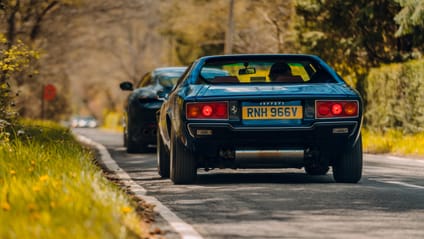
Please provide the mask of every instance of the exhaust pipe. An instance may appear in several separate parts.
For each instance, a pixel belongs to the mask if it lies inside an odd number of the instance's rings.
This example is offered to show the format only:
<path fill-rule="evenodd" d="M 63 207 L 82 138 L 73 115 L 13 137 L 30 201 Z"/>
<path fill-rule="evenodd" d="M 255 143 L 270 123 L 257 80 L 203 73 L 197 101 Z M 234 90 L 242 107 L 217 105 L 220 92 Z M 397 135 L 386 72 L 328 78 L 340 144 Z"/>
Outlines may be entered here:
<path fill-rule="evenodd" d="M 279 167 L 286 167 L 284 166 L 293 167 L 297 167 L 299 168 L 303 166 L 305 153 L 303 149 L 296 149 L 292 150 L 282 149 L 277 150 L 235 150 L 235 160 L 237 164 L 246 166 L 251 165 L 263 166 L 272 167 L 272 166 Z"/>

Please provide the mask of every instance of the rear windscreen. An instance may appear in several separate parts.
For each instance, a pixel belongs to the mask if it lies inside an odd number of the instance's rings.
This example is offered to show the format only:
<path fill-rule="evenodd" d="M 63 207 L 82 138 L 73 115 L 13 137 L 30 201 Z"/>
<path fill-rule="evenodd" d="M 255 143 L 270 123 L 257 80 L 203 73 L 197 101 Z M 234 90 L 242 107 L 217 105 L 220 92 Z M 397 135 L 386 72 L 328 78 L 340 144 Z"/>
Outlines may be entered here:
<path fill-rule="evenodd" d="M 220 62 L 215 60 L 214 62 L 206 62 L 200 72 L 199 80 L 211 84 L 229 83 L 238 84 L 265 83 L 323 83 L 336 82 L 331 75 L 313 62 L 312 61 L 298 60 L 275 60 L 259 61 L 255 60 L 235 61 L 224 61 Z"/>

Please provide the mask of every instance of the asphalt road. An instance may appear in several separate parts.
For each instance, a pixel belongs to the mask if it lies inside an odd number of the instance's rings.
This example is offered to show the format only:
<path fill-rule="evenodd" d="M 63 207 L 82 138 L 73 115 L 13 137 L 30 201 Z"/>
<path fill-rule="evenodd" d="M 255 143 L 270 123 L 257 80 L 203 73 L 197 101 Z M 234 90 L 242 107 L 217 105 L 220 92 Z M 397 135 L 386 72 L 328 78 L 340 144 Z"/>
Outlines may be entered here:
<path fill-rule="evenodd" d="M 127 154 L 122 145 L 122 134 L 90 129 L 75 129 L 76 133 L 83 135 L 105 146 L 118 165 L 130 175 L 132 180 L 147 190 L 146 194 L 157 199 L 185 222 L 190 225 L 204 238 L 341 238 L 345 239 L 372 238 L 405 238 L 424 238 L 424 160 L 404 159 L 388 156 L 364 155 L 364 172 L 362 180 L 357 184 L 338 184 L 333 181 L 331 172 L 325 176 L 308 176 L 301 170 L 296 169 L 268 170 L 215 170 L 208 172 L 200 170 L 197 182 L 192 185 L 173 185 L 169 179 L 161 179 L 157 173 L 155 152 L 147 154 Z M 181 238 L 176 232 L 162 219 L 157 221 L 166 232 L 165 238 Z"/>

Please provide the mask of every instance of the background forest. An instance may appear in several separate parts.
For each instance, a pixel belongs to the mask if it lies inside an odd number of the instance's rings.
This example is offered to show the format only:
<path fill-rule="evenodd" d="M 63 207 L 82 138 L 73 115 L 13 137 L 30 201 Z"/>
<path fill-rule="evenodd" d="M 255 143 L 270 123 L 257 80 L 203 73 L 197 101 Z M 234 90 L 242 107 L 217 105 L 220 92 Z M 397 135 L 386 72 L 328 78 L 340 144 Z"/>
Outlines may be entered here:
<path fill-rule="evenodd" d="M 199 56 L 229 53 L 309 53 L 318 55 L 330 64 L 351 85 L 360 91 L 366 101 L 366 113 L 365 124 L 383 132 L 395 127 L 407 133 L 421 132 L 424 126 L 424 63 L 422 56 L 424 49 L 424 0 L 265 0 L 182 0 L 0 0 L 0 124 L 7 124 L 17 117 L 42 118 L 42 87 L 47 84 L 55 84 L 58 93 L 55 99 L 44 105 L 44 118 L 56 120 L 68 119 L 72 114 L 93 115 L 102 120 L 112 112 L 122 112 L 126 94 L 119 89 L 119 83 L 126 80 L 137 81 L 146 72 L 160 66 L 186 65 Z"/>

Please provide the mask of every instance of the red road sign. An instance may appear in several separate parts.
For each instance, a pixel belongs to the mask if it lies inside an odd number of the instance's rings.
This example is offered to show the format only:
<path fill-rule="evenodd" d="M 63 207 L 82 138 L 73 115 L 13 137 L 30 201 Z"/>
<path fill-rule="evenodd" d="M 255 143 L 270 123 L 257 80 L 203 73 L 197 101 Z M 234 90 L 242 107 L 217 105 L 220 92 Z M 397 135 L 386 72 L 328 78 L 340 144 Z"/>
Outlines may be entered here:
<path fill-rule="evenodd" d="M 56 90 L 55 86 L 51 84 L 48 84 L 44 86 L 43 97 L 44 100 L 49 101 L 53 100 L 56 96 Z"/>

